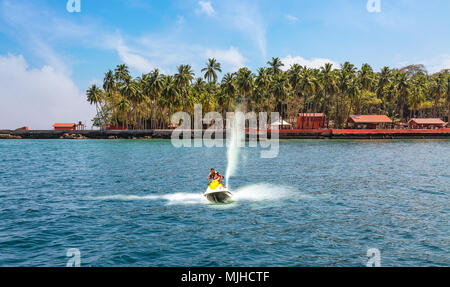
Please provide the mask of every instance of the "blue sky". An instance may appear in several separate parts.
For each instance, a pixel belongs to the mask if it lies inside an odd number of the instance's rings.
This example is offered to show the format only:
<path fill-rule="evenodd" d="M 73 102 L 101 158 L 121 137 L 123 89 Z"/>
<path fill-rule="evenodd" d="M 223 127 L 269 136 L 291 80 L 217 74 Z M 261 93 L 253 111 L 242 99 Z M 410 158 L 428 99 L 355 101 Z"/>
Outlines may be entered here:
<path fill-rule="evenodd" d="M 288 67 L 295 62 L 315 68 L 331 61 L 337 66 L 347 60 L 359 66 L 368 62 L 376 71 L 384 66 L 399 67 L 409 64 L 423 63 L 432 73 L 450 67 L 450 0 L 380 0 L 381 12 L 371 14 L 366 7 L 368 0 L 274 1 L 226 0 L 176 0 L 170 1 L 120 0 L 81 0 L 81 13 L 69 13 L 66 9 L 67 0 L 0 0 L 0 100 L 11 108 L 0 116 L 0 128 L 14 128 L 25 125 L 35 128 L 49 128 L 53 122 L 71 122 L 82 120 L 89 123 L 94 110 L 85 103 L 84 92 L 92 83 L 101 84 L 104 72 L 118 64 L 127 63 L 135 76 L 157 67 L 165 73 L 173 73 L 179 64 L 191 64 L 198 74 L 208 57 L 215 57 L 222 63 L 224 72 L 232 72 L 244 65 L 253 69 L 265 64 L 272 57 L 280 57 Z"/>

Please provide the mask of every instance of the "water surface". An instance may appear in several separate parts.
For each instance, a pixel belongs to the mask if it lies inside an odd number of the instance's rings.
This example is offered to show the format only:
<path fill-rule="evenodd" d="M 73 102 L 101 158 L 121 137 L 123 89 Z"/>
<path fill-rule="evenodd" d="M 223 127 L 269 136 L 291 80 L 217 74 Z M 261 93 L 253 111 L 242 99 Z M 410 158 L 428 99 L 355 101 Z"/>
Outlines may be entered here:
<path fill-rule="evenodd" d="M 234 204 L 222 206 L 210 205 L 202 198 L 209 169 L 213 166 L 224 174 L 226 169 L 226 148 L 173 148 L 170 141 L 144 140 L 0 140 L 0 266 L 65 266 L 67 248 L 79 248 L 82 266 L 364 266 L 367 261 L 366 253 L 368 248 L 377 248 L 382 252 L 382 266 L 448 266 L 450 262 L 449 192 L 450 180 L 450 140 L 423 141 L 419 140 L 397 141 L 343 141 L 313 140 L 281 141 L 280 154 L 276 159 L 260 159 L 258 149 L 246 148 L 242 151 L 236 175 L 229 183 L 236 194 Z"/>

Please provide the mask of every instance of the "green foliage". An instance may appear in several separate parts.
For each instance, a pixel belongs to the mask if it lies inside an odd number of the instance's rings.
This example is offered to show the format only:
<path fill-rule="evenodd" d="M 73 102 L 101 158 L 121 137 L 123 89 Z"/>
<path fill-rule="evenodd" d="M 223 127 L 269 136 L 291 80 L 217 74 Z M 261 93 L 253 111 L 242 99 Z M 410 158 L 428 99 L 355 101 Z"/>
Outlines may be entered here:
<path fill-rule="evenodd" d="M 156 69 L 137 78 L 132 78 L 127 65 L 119 65 L 113 70 L 108 71 L 105 75 L 102 89 L 94 85 L 86 91 L 87 101 L 96 106 L 97 114 L 93 122 L 95 126 L 102 126 L 106 124 L 125 125 L 135 129 L 158 128 L 167 128 L 172 113 L 183 110 L 192 113 L 195 104 L 202 104 L 204 112 L 215 111 L 222 113 L 238 108 L 259 112 L 267 112 L 278 111 L 279 107 L 287 105 L 288 110 L 284 111 L 288 120 L 294 121 L 296 115 L 300 112 L 322 112 L 327 114 L 327 122 L 336 127 L 344 127 L 349 114 L 386 114 L 401 123 L 412 117 L 447 117 L 450 113 L 450 76 L 447 69 L 430 76 L 422 65 L 413 65 L 400 69 L 392 70 L 386 67 L 375 73 L 370 65 L 365 64 L 358 70 L 353 64 L 346 62 L 338 68 L 329 63 L 317 70 L 295 64 L 285 71 L 281 69 L 284 65 L 279 58 L 272 58 L 267 67 L 258 68 L 255 74 L 245 66 L 234 73 L 226 73 L 219 82 L 217 74 L 222 72 L 221 65 L 214 59 L 209 59 L 202 71 L 204 77 L 195 79 L 195 74 L 190 65 L 179 65 L 174 75 L 163 75 Z"/>

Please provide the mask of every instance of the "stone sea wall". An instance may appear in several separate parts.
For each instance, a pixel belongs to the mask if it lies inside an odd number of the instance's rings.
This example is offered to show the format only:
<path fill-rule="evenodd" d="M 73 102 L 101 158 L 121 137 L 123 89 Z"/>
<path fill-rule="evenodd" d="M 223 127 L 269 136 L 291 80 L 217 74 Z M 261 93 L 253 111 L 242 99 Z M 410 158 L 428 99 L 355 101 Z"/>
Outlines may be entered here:
<path fill-rule="evenodd" d="M 333 130 L 307 130 L 303 131 L 297 130 L 283 130 L 279 132 L 279 139 L 450 139 L 450 129 L 434 130 Z M 16 131 L 6 130 L 0 130 L 0 139 L 70 139 L 74 140 L 81 139 L 170 139 L 172 134 L 172 130 L 139 130 L 117 131 L 86 130 L 84 131 L 65 131 L 43 130 Z M 190 131 L 191 138 L 194 138 L 194 131 Z M 221 137 L 226 139 L 226 133 L 224 132 Z M 269 132 L 268 138 L 271 137 Z M 247 138 L 250 136 L 247 133 Z"/>

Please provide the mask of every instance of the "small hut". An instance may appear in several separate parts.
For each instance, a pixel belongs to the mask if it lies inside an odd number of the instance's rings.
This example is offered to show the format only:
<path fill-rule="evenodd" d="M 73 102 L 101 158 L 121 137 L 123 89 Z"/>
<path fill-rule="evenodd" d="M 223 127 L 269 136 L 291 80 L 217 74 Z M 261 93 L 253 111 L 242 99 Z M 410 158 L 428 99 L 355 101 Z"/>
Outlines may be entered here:
<path fill-rule="evenodd" d="M 277 129 L 275 128 L 282 129 L 291 129 L 291 124 L 283 120 L 279 121 L 277 121 L 273 123 L 271 123 L 271 129 Z"/>
<path fill-rule="evenodd" d="M 74 123 L 55 123 L 53 126 L 54 130 L 65 131 L 75 131 L 76 129 L 76 124 Z"/>
<path fill-rule="evenodd" d="M 409 128 L 414 129 L 438 129 L 446 127 L 446 123 L 440 119 L 436 118 L 412 118 L 408 123 Z"/>
<path fill-rule="evenodd" d="M 320 129 L 324 127 L 325 123 L 325 114 L 323 113 L 299 113 L 297 117 L 297 129 Z"/>
<path fill-rule="evenodd" d="M 351 115 L 348 120 L 348 122 L 353 128 L 357 128 L 361 129 L 365 128 L 368 129 L 372 129 L 385 128 L 392 125 L 393 121 L 388 117 L 385 115 Z"/>

